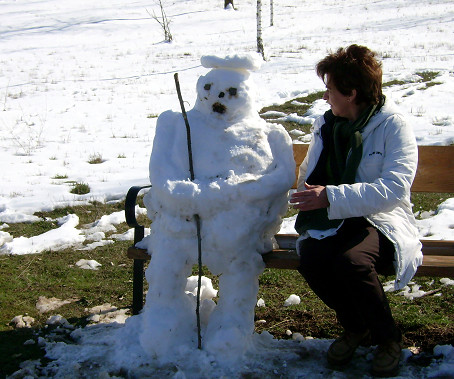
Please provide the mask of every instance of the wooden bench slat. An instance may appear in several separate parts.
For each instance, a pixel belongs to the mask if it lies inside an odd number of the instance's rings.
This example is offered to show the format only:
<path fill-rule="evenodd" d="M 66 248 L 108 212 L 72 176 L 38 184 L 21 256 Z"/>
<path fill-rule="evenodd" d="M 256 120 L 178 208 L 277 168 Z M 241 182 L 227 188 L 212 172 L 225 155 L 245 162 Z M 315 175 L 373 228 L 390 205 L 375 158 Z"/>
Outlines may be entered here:
<path fill-rule="evenodd" d="M 454 256 L 454 241 L 450 240 L 421 240 L 423 245 L 422 250 L 424 256 L 428 256 L 432 255 L 439 256 Z"/>
<path fill-rule="evenodd" d="M 445 250 L 441 250 L 441 254 L 436 254 L 436 250 L 431 250 L 424 245 L 423 246 L 423 251 L 427 250 L 423 258 L 423 265 L 418 268 L 417 276 L 425 275 L 432 276 L 432 275 L 454 277 L 454 243 L 451 241 L 429 241 L 429 244 L 436 245 L 440 242 L 446 242 Z M 267 268 L 288 269 L 296 270 L 299 266 L 299 257 L 294 249 L 280 248 L 264 254 L 262 256 Z M 142 249 L 132 246 L 128 249 L 127 254 L 128 258 L 133 259 L 143 260 L 145 261 L 150 260 L 150 256 L 145 249 Z M 440 269 L 439 272 L 435 270 Z"/>
<path fill-rule="evenodd" d="M 297 254 L 296 250 L 274 250 L 270 252 L 263 254 L 262 257 L 265 263 L 267 268 L 288 269 L 294 269 L 294 270 L 298 269 L 300 260 Z"/>
<path fill-rule="evenodd" d="M 422 251 L 424 255 L 433 255 L 450 256 L 454 255 L 454 241 L 446 240 L 421 240 L 423 246 Z M 275 237 L 278 244 L 281 249 L 296 249 L 296 241 L 299 235 L 295 234 L 279 234 L 275 236 Z"/>
<path fill-rule="evenodd" d="M 437 266 L 441 267 L 454 269 L 454 256 L 441 256 L 431 255 L 427 255 L 423 257 L 423 266 L 432 267 Z"/>
<path fill-rule="evenodd" d="M 141 249 L 134 246 L 130 246 L 127 251 L 127 257 L 131 259 L 148 260 L 150 260 L 151 256 L 148 254 L 146 249 Z"/>
<path fill-rule="evenodd" d="M 414 192 L 424 192 L 447 193 L 454 192 L 454 176 L 450 174 L 454 166 L 454 150 L 453 146 L 418 146 L 418 152 L 419 156 L 417 173 L 411 189 Z"/>
<path fill-rule="evenodd" d="M 415 179 L 412 186 L 411 191 L 417 192 L 449 193 L 454 192 L 454 176 L 448 174 L 454 167 L 454 150 L 453 146 L 418 146 L 418 167 Z M 296 165 L 296 175 L 298 175 L 298 169 L 303 160 L 306 155 L 309 144 L 293 144 L 293 153 Z M 296 180 L 292 188 L 296 190 Z"/>

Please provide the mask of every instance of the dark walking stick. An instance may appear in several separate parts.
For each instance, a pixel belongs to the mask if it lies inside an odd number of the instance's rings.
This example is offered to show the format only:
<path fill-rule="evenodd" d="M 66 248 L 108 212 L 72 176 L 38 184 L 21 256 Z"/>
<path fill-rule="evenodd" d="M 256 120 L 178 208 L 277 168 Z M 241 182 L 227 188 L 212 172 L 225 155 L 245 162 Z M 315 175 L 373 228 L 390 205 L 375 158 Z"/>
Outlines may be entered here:
<path fill-rule="evenodd" d="M 198 341 L 198 349 L 201 349 L 201 337 L 200 314 L 200 300 L 201 284 L 201 280 L 203 273 L 202 262 L 201 239 L 201 235 L 200 218 L 198 214 L 195 214 L 194 217 L 196 224 L 197 235 L 198 245 L 198 275 L 197 296 L 196 315 L 197 319 Z M 187 142 L 189 162 L 189 168 L 191 181 L 195 180 L 192 155 L 192 149 L 190 127 L 189 123 L 185 109 L 182 97 L 178 77 L 178 73 L 175 73 L 174 76 L 177 92 L 182 112 L 183 117 L 185 122 L 187 135 Z"/>

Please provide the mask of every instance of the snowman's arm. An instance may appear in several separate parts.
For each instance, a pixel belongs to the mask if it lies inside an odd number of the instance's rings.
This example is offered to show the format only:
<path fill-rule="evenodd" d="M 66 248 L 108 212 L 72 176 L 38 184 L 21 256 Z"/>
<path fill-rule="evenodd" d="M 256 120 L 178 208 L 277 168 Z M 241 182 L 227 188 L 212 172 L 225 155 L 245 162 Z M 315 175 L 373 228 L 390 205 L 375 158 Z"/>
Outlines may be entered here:
<path fill-rule="evenodd" d="M 186 130 L 181 113 L 166 111 L 161 114 L 157 120 L 155 136 L 153 142 L 153 146 L 149 164 L 150 178 L 151 183 L 157 185 L 168 180 L 183 180 L 189 177 L 188 160 L 186 138 Z"/>
<path fill-rule="evenodd" d="M 256 181 L 244 183 L 244 188 L 252 187 L 246 191 L 252 195 L 256 194 L 258 198 L 273 197 L 289 190 L 292 186 L 295 180 L 295 164 L 291 140 L 284 128 L 276 127 L 268 134 L 268 141 L 272 152 L 273 162 L 263 174 Z"/>

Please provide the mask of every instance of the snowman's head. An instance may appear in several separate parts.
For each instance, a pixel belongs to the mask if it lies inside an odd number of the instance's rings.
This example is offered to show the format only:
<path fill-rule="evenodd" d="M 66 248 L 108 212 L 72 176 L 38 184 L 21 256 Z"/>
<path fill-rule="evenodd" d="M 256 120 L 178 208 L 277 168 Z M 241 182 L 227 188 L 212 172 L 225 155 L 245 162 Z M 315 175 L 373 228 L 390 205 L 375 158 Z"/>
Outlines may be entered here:
<path fill-rule="evenodd" d="M 254 88 L 251 80 L 249 80 L 250 74 L 249 70 L 257 69 L 259 66 L 258 61 L 255 57 L 247 55 L 243 56 L 234 55 L 224 58 L 220 58 L 212 56 L 204 56 L 201 60 L 203 67 L 212 68 L 207 74 L 199 78 L 197 84 L 197 100 L 195 108 L 202 113 L 229 122 L 234 122 L 246 117 L 255 111 Z"/>

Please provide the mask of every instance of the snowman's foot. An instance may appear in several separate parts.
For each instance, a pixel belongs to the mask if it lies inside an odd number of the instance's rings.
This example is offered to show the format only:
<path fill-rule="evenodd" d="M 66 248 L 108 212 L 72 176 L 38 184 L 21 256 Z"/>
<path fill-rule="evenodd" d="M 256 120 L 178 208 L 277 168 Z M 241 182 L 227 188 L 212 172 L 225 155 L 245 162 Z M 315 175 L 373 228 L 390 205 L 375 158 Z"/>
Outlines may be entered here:
<path fill-rule="evenodd" d="M 252 336 L 246 333 L 237 327 L 232 326 L 228 327 L 222 327 L 213 332 L 206 334 L 203 340 L 203 349 L 219 358 L 222 362 L 229 363 L 235 362 L 241 359 L 248 350 L 250 348 Z"/>
<path fill-rule="evenodd" d="M 175 354 L 185 346 L 197 346 L 197 334 L 195 318 L 192 313 L 189 314 L 182 309 L 178 309 L 162 307 L 160 308 L 151 307 L 146 309 L 143 315 L 143 331 L 140 337 L 140 343 L 144 350 L 151 356 L 155 356 L 161 360 L 166 358 Z"/>

